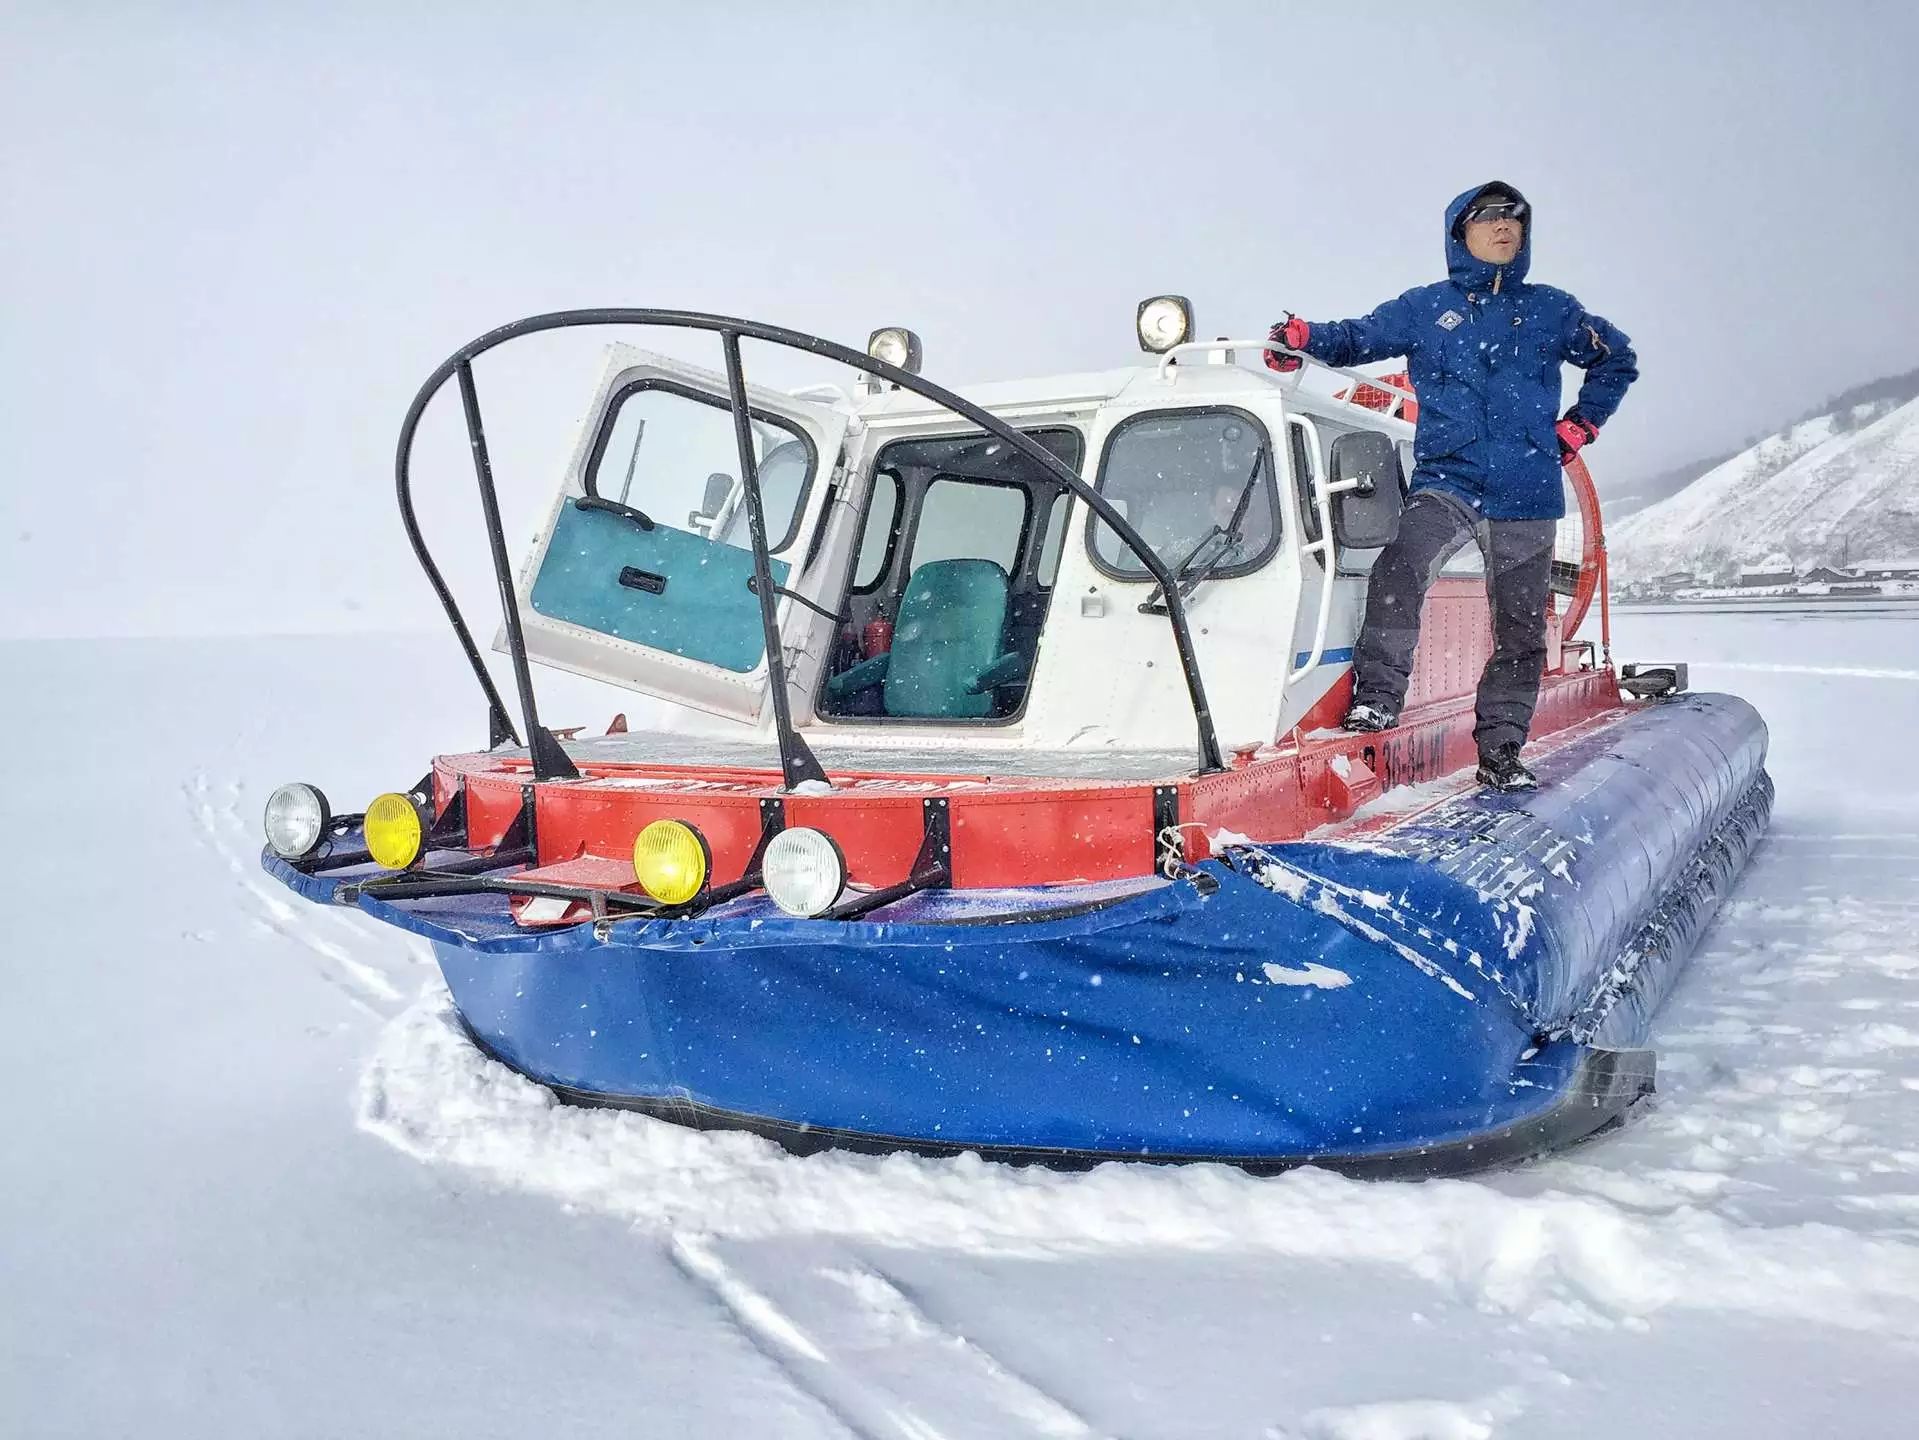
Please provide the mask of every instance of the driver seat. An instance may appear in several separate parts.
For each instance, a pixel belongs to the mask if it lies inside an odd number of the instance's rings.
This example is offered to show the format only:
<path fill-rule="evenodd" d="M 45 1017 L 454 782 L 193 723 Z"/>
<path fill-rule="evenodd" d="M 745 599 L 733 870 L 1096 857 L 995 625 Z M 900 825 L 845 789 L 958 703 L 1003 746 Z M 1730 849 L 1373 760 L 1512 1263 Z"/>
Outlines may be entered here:
<path fill-rule="evenodd" d="M 882 713 L 890 717 L 945 719 L 985 719 L 995 712 L 993 688 L 1014 678 L 1024 668 L 1024 656 L 1005 647 L 1011 585 L 1005 571 L 992 560 L 962 558 L 928 562 L 913 573 L 900 604 L 891 650 L 860 662 L 828 682 L 827 693 L 837 700 L 877 684 L 882 686 Z"/>

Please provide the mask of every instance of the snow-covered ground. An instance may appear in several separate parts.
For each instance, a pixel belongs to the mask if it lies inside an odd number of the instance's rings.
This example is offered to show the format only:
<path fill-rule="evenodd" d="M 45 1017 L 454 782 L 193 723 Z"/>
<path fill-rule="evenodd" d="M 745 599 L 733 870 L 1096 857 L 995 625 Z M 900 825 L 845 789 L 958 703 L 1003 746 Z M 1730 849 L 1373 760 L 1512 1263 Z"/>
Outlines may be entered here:
<path fill-rule="evenodd" d="M 1338 1440 L 1456 1440 L 1497 1435 L 1907 1436 L 1919 1395 L 1919 769 L 1902 748 L 1919 723 L 1919 625 L 1906 618 L 1637 612 L 1620 616 L 1622 658 L 1689 658 L 1697 685 L 1749 694 L 1774 724 L 1775 828 L 1660 1022 L 1661 1094 L 1622 1131 L 1564 1156 L 1478 1181 L 1367 1185 L 1310 1172 L 1257 1181 L 1223 1168 L 1018 1171 L 968 1160 L 791 1158 L 750 1137 L 694 1134 L 632 1116 L 568 1110 L 477 1057 L 450 1032 L 426 952 L 353 914 L 301 906 L 257 871 L 257 809 L 277 780 L 311 777 L 347 802 L 418 776 L 430 751 L 476 742 L 480 720 L 449 640 L 427 637 L 0 644 L 17 730 L 3 841 L 12 920 L 0 952 L 8 1122 L 0 1214 L 0 1433 L 12 1435 L 597 1435 L 1334 1437 Z"/>

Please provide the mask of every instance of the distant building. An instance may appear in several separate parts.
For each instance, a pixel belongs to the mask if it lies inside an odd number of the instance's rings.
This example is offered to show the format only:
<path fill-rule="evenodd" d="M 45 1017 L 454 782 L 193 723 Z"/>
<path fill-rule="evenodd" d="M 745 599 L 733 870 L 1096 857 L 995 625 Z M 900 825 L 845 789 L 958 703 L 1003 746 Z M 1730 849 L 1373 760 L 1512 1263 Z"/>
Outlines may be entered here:
<path fill-rule="evenodd" d="M 1831 585 L 1857 582 L 1862 578 L 1859 571 L 1820 565 L 1812 568 L 1800 578 L 1802 583 Z"/>
<path fill-rule="evenodd" d="M 1919 558 L 1886 559 L 1865 562 L 1858 566 L 1853 578 L 1876 581 L 1919 581 Z"/>
<path fill-rule="evenodd" d="M 1739 569 L 1737 584 L 1742 588 L 1774 587 L 1792 585 L 1797 578 L 1792 566 L 1788 565 L 1783 568 L 1771 568 L 1767 566 L 1744 566 Z"/>

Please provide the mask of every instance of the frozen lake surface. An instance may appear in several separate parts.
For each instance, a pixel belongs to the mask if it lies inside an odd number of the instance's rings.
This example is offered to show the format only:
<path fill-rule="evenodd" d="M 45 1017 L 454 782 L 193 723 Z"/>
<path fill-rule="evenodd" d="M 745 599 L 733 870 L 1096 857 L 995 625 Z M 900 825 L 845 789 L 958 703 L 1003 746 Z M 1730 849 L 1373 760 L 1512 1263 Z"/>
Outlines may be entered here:
<path fill-rule="evenodd" d="M 257 812 L 274 783 L 304 777 L 351 801 L 417 778 L 432 752 L 476 747 L 484 719 L 451 641 L 436 636 L 0 644 L 23 729 L 4 842 L 14 913 L 0 962 L 10 1034 L 0 1053 L 13 1103 L 0 1216 L 0 1432 L 39 1436 L 609 1435 L 1329 1437 L 1378 1440 L 1617 1432 L 1696 1436 L 1910 1435 L 1919 1378 L 1919 768 L 1905 746 L 1919 724 L 1919 613 L 1843 616 L 1805 612 L 1621 611 L 1619 658 L 1691 660 L 1695 687 L 1746 693 L 1770 720 L 1778 796 L 1772 831 L 1659 1021 L 1660 1094 L 1621 1131 L 1555 1159 L 1474 1181 L 1368 1185 L 1310 1172 L 1257 1181 L 1218 1166 L 1055 1174 L 960 1161 L 789 1156 L 745 1135 L 697 1135 L 632 1115 L 571 1111 L 480 1058 L 451 1031 L 425 948 L 352 913 L 304 907 L 258 871 Z"/>

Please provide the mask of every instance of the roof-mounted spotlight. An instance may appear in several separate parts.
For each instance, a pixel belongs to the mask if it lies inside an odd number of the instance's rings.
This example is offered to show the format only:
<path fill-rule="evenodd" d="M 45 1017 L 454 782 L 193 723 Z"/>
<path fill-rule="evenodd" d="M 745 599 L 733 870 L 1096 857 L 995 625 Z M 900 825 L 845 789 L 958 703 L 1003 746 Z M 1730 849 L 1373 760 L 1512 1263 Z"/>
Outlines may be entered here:
<path fill-rule="evenodd" d="M 903 327 L 888 327 L 871 332 L 866 350 L 869 356 L 912 374 L 920 373 L 922 361 L 922 343 L 916 333 Z"/>
<path fill-rule="evenodd" d="M 1193 308 L 1190 299 L 1180 295 L 1161 295 L 1141 301 L 1136 314 L 1136 327 L 1140 345 L 1148 353 L 1161 354 L 1192 339 L 1194 334 Z"/>

